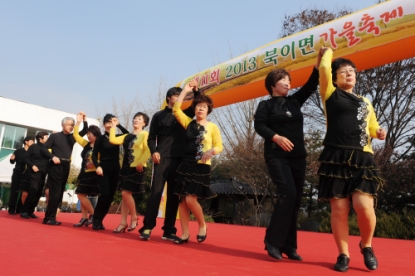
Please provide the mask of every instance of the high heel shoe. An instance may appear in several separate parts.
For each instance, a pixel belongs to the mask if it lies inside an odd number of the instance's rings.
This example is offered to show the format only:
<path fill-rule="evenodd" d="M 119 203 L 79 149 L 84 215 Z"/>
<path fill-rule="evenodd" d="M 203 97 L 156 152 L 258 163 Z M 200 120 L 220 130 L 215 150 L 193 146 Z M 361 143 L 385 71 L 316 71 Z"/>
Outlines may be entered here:
<path fill-rule="evenodd" d="M 176 238 L 174 242 L 174 243 L 179 244 L 189 243 L 188 242 L 190 238 L 190 234 L 187 238 L 188 239 Z"/>
<path fill-rule="evenodd" d="M 127 231 L 129 232 L 133 231 L 136 227 L 137 225 L 138 219 L 134 220 L 131 220 L 130 226 L 128 227 Z M 133 225 L 134 222 L 134 227 Z"/>
<path fill-rule="evenodd" d="M 265 246 L 265 250 L 267 250 L 269 256 L 273 257 L 273 258 L 281 260 L 282 258 L 282 256 L 280 250 L 276 247 L 272 245 L 266 240 L 264 240 Z"/>
<path fill-rule="evenodd" d="M 207 224 L 206 226 L 205 235 L 197 235 L 196 237 L 198 242 L 200 243 L 206 240 L 207 234 Z"/>
<path fill-rule="evenodd" d="M 115 230 L 114 228 L 113 233 L 125 233 L 125 231 L 127 227 L 127 225 L 125 224 L 119 224 L 119 225 Z M 124 227 L 120 229 L 120 226 L 124 226 Z"/>
<path fill-rule="evenodd" d="M 92 213 L 89 217 L 88 222 L 84 225 L 87 227 L 92 224 L 93 217 Z"/>
<path fill-rule="evenodd" d="M 74 224 L 73 227 L 83 227 L 81 226 L 86 225 L 87 227 L 88 219 L 86 218 L 81 218 L 80 222 L 78 224 Z"/>

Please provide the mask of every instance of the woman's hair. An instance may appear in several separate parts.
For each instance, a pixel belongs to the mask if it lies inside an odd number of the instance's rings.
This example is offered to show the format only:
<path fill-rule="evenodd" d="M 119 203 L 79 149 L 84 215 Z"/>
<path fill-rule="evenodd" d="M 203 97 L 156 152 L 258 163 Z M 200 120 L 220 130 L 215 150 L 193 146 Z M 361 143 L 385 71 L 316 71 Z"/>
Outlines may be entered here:
<path fill-rule="evenodd" d="M 342 58 L 338 58 L 334 60 L 331 65 L 332 71 L 332 81 L 334 86 L 337 87 L 335 83 L 334 83 L 337 79 L 337 70 L 341 68 L 341 67 L 348 66 L 348 65 L 354 68 L 356 73 L 357 73 L 356 67 L 354 63 L 351 60 Z"/>
<path fill-rule="evenodd" d="M 137 117 L 141 116 L 143 119 L 145 123 L 144 127 L 143 128 L 147 126 L 148 126 L 149 118 L 150 117 L 146 114 L 142 112 L 138 112 L 133 116 L 133 120 Z"/>
<path fill-rule="evenodd" d="M 268 74 L 265 79 L 265 86 L 269 94 L 272 96 L 272 86 L 275 86 L 276 83 L 287 76 L 291 82 L 291 77 L 289 73 L 284 69 L 277 69 L 268 73 Z"/>
<path fill-rule="evenodd" d="M 37 143 L 40 143 L 40 139 L 43 139 L 45 135 L 49 135 L 49 133 L 45 132 L 38 132 L 36 135 L 36 139 Z"/>
<path fill-rule="evenodd" d="M 208 96 L 203 94 L 196 97 L 194 99 L 191 106 L 194 111 L 196 107 L 196 106 L 201 103 L 206 103 L 208 106 L 208 114 L 210 114 L 212 112 L 213 108 L 213 103 L 212 99 Z"/>
<path fill-rule="evenodd" d="M 104 117 L 103 120 L 103 124 L 108 123 L 106 122 L 111 122 L 112 120 L 112 118 L 116 118 L 117 117 L 112 114 L 107 113 Z"/>
<path fill-rule="evenodd" d="M 92 134 L 96 137 L 98 137 L 102 135 L 102 134 L 99 127 L 95 125 L 90 125 L 88 128 L 87 132 L 93 133 Z"/>

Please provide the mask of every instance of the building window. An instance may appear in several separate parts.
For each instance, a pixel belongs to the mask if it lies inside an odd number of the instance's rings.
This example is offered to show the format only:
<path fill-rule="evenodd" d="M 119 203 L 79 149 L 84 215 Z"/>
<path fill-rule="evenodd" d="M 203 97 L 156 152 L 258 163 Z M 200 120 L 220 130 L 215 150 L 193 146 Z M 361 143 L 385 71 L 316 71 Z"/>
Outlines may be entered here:
<path fill-rule="evenodd" d="M 3 139 L 1 145 L 2 148 L 15 149 L 21 148 L 23 144 L 23 141 L 26 134 L 26 128 L 8 125 L 5 125 L 3 136 Z"/>

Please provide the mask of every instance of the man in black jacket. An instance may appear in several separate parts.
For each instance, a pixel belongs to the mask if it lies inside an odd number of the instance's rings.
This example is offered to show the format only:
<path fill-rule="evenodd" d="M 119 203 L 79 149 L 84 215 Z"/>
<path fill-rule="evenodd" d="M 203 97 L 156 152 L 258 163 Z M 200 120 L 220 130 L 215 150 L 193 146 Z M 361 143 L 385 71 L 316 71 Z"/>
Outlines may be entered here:
<path fill-rule="evenodd" d="M 61 222 L 56 221 L 56 216 L 58 207 L 62 200 L 67 180 L 69 175 L 72 151 L 75 140 L 72 133 L 74 126 L 74 119 L 70 117 L 65 117 L 62 121 L 62 132 L 51 134 L 47 141 L 42 149 L 42 155 L 50 159 L 48 171 L 49 199 L 43 222 L 43 224 L 52 225 L 60 225 Z M 78 133 L 81 137 L 86 134 L 88 127 L 85 116 L 84 117 L 84 129 Z M 51 152 L 47 151 L 51 148 Z"/>
<path fill-rule="evenodd" d="M 15 167 L 13 171 L 11 185 L 11 193 L 10 193 L 8 213 L 11 215 L 15 215 L 16 213 L 20 213 L 21 205 L 22 207 L 21 201 L 19 197 L 19 192 L 20 184 L 22 177 L 22 175 L 25 169 L 25 164 L 24 160 L 26 155 L 29 148 L 34 142 L 34 138 L 32 136 L 28 136 L 23 139 L 24 147 L 22 148 L 16 149 L 14 153 L 10 156 L 10 164 L 15 164 L 16 163 Z M 17 207 L 15 206 L 17 202 Z"/>
<path fill-rule="evenodd" d="M 163 229 L 164 233 L 161 239 L 173 241 L 177 238 L 175 224 L 179 201 L 178 196 L 174 194 L 176 170 L 181 161 L 184 156 L 185 143 L 186 139 L 185 130 L 177 121 L 172 112 L 172 108 L 176 100 L 182 89 L 178 87 L 173 87 L 168 90 L 166 96 L 166 102 L 168 105 L 165 109 L 156 113 L 152 118 L 150 126 L 148 141 L 148 145 L 151 152 L 154 165 L 153 177 L 151 187 L 151 193 L 147 202 L 146 210 L 143 227 L 139 231 L 141 239 L 150 240 L 151 231 L 155 226 L 162 194 L 167 180 L 167 198 L 165 210 L 165 217 Z M 194 117 L 194 110 L 189 107 L 184 111 L 187 116 Z M 194 86 L 194 93 L 195 97 L 201 94 Z"/>
<path fill-rule="evenodd" d="M 22 207 L 21 217 L 26 219 L 33 218 L 38 218 L 34 213 L 35 208 L 39 202 L 45 181 L 47 170 L 48 158 L 46 158 L 41 155 L 41 151 L 44 144 L 47 140 L 49 135 L 47 132 L 38 132 L 36 136 L 37 144 L 34 144 L 29 147 L 28 152 L 25 156 L 25 161 L 29 174 L 29 178 L 26 180 L 29 181 L 29 192 L 27 197 Z"/>

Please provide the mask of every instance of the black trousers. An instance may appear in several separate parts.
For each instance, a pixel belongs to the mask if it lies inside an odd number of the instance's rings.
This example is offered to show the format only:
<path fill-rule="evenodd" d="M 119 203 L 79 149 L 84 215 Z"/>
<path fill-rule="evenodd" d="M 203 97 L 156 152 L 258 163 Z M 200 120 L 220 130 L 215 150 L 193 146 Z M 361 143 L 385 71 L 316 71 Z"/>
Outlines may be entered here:
<path fill-rule="evenodd" d="M 114 197 L 118 185 L 120 166 L 102 166 L 103 170 L 103 176 L 98 176 L 98 181 L 100 189 L 100 194 L 98 198 L 98 201 L 95 208 L 93 217 L 94 221 L 102 222 L 108 212 Z"/>
<path fill-rule="evenodd" d="M 11 188 L 8 206 L 9 208 L 9 213 L 20 213 L 21 211 L 22 204 L 19 195 L 20 188 L 20 184 L 22 177 L 22 172 L 23 171 L 14 169 L 13 172 L 11 180 Z"/>
<path fill-rule="evenodd" d="M 306 160 L 305 158 L 274 158 L 267 161 L 266 163 L 270 177 L 276 186 L 278 198 L 268 227 L 266 230 L 266 234 L 265 238 L 269 243 L 278 248 L 287 249 L 297 249 L 297 223 L 298 213 L 302 197 L 305 178 Z"/>
<path fill-rule="evenodd" d="M 176 234 L 177 230 L 175 227 L 176 217 L 178 209 L 179 200 L 177 195 L 174 193 L 176 182 L 175 183 L 176 174 L 176 170 L 182 161 L 182 158 L 161 158 L 159 164 L 154 164 L 154 169 L 150 195 L 147 202 L 146 210 L 144 220 L 144 224 L 140 231 L 147 229 L 153 229 L 156 225 L 156 219 L 158 215 L 159 207 L 165 183 L 167 182 L 167 197 L 165 215 L 164 226 L 161 228 L 164 230 L 164 234 Z"/>
<path fill-rule="evenodd" d="M 62 200 L 65 187 L 68 177 L 70 169 L 70 162 L 63 162 L 57 165 L 52 162 L 50 162 L 48 169 L 48 179 L 49 195 L 49 199 L 45 215 L 45 220 L 55 219 L 58 207 Z"/>
<path fill-rule="evenodd" d="M 28 195 L 22 208 L 22 213 L 26 213 L 31 214 L 34 212 L 37 205 L 42 194 L 44 186 L 46 175 L 46 170 L 42 171 L 39 171 L 35 173 L 31 171 L 30 178 L 30 185 Z"/>

